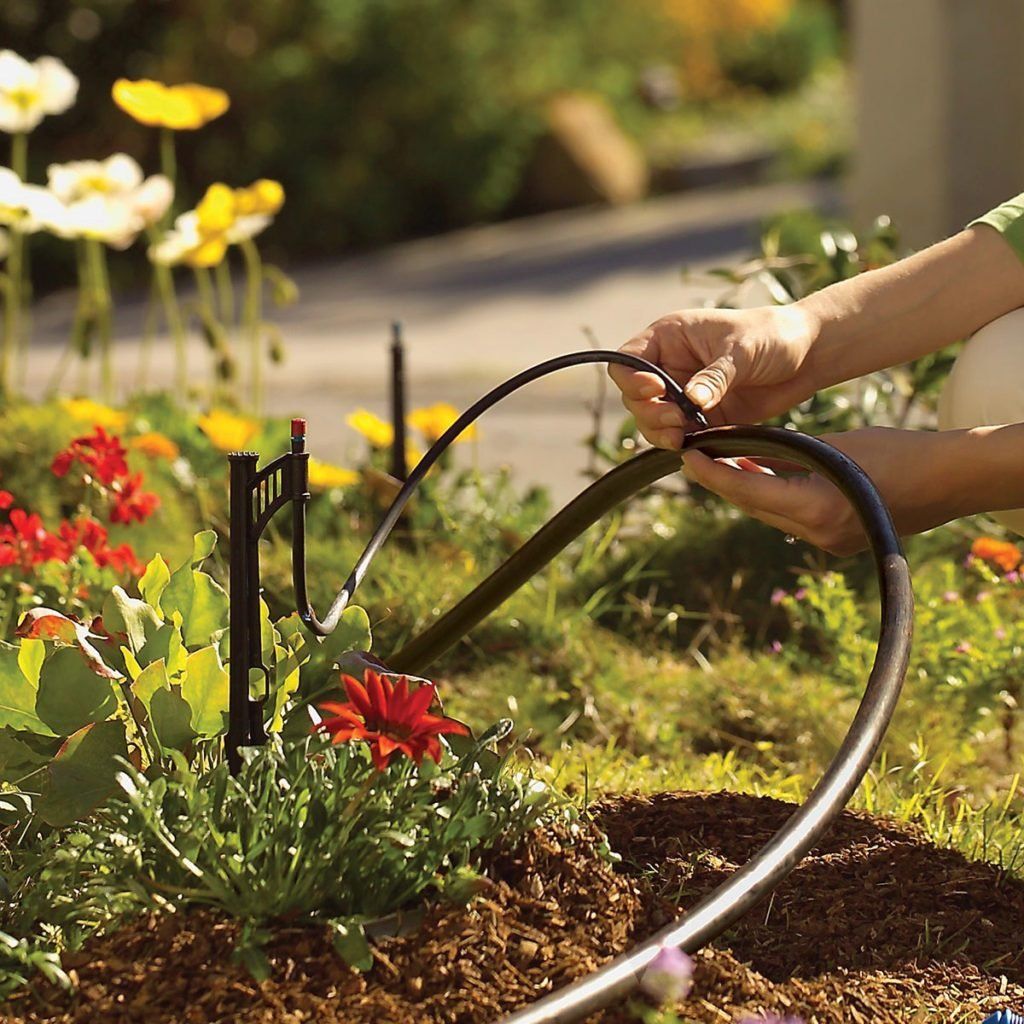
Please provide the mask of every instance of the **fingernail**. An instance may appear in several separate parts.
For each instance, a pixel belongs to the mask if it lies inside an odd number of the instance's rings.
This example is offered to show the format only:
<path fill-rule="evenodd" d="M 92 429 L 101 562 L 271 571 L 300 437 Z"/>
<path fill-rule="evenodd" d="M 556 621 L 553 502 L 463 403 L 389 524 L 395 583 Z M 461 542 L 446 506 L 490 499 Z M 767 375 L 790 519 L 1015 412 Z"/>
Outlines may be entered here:
<path fill-rule="evenodd" d="M 703 408 L 713 399 L 713 393 L 709 387 L 699 382 L 687 388 L 686 393 L 697 405 Z"/>

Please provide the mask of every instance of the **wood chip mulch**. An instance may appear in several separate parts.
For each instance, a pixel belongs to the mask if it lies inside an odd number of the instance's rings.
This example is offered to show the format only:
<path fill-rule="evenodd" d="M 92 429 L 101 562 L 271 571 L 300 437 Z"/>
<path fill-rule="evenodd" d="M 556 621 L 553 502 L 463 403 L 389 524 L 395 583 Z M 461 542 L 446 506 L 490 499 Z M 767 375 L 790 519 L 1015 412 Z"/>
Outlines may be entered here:
<path fill-rule="evenodd" d="M 82 1022 L 172 1024 L 485 1024 L 595 968 L 691 905 L 761 846 L 794 809 L 782 802 L 730 794 L 671 794 L 650 798 L 618 797 L 597 807 L 595 817 L 625 861 L 614 871 L 597 857 L 589 838 L 572 844 L 558 833 L 537 834 L 514 855 L 499 856 L 489 868 L 492 880 L 469 908 L 433 908 L 416 934 L 376 942 L 374 968 L 364 976 L 347 969 L 320 931 L 281 927 L 267 949 L 274 975 L 260 984 L 231 958 L 238 927 L 207 912 L 147 917 L 65 959 L 78 985 L 72 998 L 41 983 L 0 1005 L 0 1019 L 11 1024 L 78 1024 Z M 764 904 L 698 958 L 694 992 L 680 1012 L 685 1020 L 717 1024 L 764 1012 L 802 1016 L 808 1024 L 959 1024 L 1006 1006 L 1024 1010 L 1024 886 L 994 868 L 936 848 L 910 827 L 847 812 L 817 849 Z M 592 1018 L 592 1024 L 624 1024 L 637 1016 L 625 1003 Z"/>

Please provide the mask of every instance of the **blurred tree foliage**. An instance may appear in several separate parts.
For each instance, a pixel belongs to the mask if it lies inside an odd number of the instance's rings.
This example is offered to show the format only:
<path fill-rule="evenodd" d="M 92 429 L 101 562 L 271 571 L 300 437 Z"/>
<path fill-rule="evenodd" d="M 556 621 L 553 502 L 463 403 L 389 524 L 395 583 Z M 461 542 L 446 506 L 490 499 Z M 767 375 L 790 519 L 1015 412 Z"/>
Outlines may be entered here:
<path fill-rule="evenodd" d="M 275 240 L 293 255 L 325 253 L 491 218 L 509 207 L 542 122 L 543 100 L 560 89 L 596 90 L 627 115 L 644 68 L 674 51 L 673 31 L 660 9 L 639 0 L 374 0 L 233 0 L 4 0 L 0 5 L 0 40 L 29 59 L 47 53 L 61 58 L 82 79 L 79 102 L 68 114 L 47 120 L 32 139 L 32 176 L 40 181 L 50 161 L 103 156 L 122 149 L 156 169 L 155 135 L 118 112 L 110 98 L 110 85 L 119 77 L 198 82 L 227 89 L 233 101 L 230 112 L 204 131 L 181 133 L 178 140 L 183 203 L 192 203 L 212 179 L 240 185 L 262 176 L 281 179 L 288 196 L 286 212 L 275 229 Z"/>

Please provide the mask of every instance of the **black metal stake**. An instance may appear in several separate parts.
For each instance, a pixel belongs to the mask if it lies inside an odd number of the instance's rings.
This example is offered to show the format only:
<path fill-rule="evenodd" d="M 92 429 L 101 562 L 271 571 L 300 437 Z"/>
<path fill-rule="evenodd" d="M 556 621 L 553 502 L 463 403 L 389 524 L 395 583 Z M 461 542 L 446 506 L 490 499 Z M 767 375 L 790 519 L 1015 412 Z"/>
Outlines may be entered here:
<path fill-rule="evenodd" d="M 391 326 L 392 338 L 390 351 L 391 357 L 391 415 L 393 427 L 393 438 L 391 454 L 391 476 L 404 483 L 408 476 L 408 468 L 406 452 L 406 387 L 404 361 L 404 349 L 402 325 L 400 321 L 394 321 Z"/>

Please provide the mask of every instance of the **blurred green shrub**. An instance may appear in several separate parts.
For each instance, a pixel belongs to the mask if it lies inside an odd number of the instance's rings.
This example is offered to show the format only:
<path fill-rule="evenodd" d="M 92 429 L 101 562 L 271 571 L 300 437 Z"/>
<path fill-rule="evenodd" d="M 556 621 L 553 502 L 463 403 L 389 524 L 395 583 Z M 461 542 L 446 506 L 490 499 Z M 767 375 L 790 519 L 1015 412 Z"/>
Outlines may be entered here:
<path fill-rule="evenodd" d="M 244 6 L 224 0 L 157 0 L 144 4 L 115 0 L 69 3 L 62 0 L 8 0 L 0 6 L 0 39 L 29 58 L 45 53 L 61 57 L 82 80 L 80 99 L 71 112 L 42 126 L 33 146 L 36 181 L 51 160 L 100 156 L 119 148 L 156 167 L 152 134 L 119 113 L 109 97 L 116 77 L 199 82 L 227 89 L 233 106 L 213 131 L 185 133 L 179 142 L 185 201 L 197 198 L 212 179 L 236 183 L 254 172 L 282 181 L 288 196 L 289 216 L 281 219 L 276 237 L 292 254 L 326 252 L 464 224 L 501 214 L 515 197 L 522 169 L 541 126 L 543 100 L 561 89 L 592 89 L 620 108 L 639 102 L 636 84 L 645 66 L 673 51 L 672 33 L 655 6 L 608 0 L 283 0 L 254 0 Z"/>
<path fill-rule="evenodd" d="M 779 93 L 792 90 L 802 84 L 825 61 L 839 52 L 840 44 L 838 24 L 834 12 L 820 0 L 800 0 L 779 24 L 747 33 L 728 34 L 719 41 L 719 58 L 725 78 L 737 86 L 753 88 L 769 93 Z"/>

